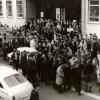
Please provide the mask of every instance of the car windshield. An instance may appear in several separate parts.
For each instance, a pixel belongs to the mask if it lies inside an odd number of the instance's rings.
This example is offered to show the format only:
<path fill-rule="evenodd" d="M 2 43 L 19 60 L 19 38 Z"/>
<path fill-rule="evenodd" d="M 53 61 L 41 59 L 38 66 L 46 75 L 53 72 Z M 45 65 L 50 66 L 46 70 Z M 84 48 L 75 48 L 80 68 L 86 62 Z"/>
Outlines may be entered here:
<path fill-rule="evenodd" d="M 10 76 L 4 79 L 4 80 L 9 87 L 13 87 L 18 85 L 22 83 L 27 81 L 24 76 L 23 76 L 20 74 L 17 74 Z"/>

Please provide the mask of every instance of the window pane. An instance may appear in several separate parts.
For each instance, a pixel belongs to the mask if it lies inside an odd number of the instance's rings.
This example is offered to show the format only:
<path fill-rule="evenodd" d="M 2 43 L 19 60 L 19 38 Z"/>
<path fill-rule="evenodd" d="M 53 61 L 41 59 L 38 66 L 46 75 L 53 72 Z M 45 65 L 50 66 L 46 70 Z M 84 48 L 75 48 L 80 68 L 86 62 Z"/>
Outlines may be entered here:
<path fill-rule="evenodd" d="M 11 2 L 11 1 L 7 1 L 7 5 L 12 3 Z"/>
<path fill-rule="evenodd" d="M 18 4 L 22 4 L 22 1 L 18 1 L 17 0 Z"/>
<path fill-rule="evenodd" d="M 7 7 L 7 16 L 12 16 L 12 2 L 10 1 L 6 1 Z"/>
<path fill-rule="evenodd" d="M 18 1 L 17 2 L 17 13 L 18 17 L 24 17 L 24 15 L 23 12 L 24 14 L 23 7 L 23 2 L 20 0 Z"/>
<path fill-rule="evenodd" d="M 2 12 L 2 5 L 0 5 L 0 12 Z"/>
<path fill-rule="evenodd" d="M 98 22 L 99 20 L 99 18 L 91 17 L 90 16 L 90 21 L 93 21 Z"/>
<path fill-rule="evenodd" d="M 12 8 L 10 4 L 8 7 L 8 16 L 12 16 Z"/>
<path fill-rule="evenodd" d="M 92 5 L 99 5 L 99 0 L 91 0 L 90 3 Z"/>
<path fill-rule="evenodd" d="M 89 16 L 90 20 L 89 18 L 90 21 L 99 22 L 99 0 L 88 0 L 90 1 L 89 10 Z"/>
<path fill-rule="evenodd" d="M 19 17 L 23 17 L 23 14 L 19 14 Z"/>
<path fill-rule="evenodd" d="M 2 13 L 0 13 L 0 16 L 2 16 Z"/>
<path fill-rule="evenodd" d="M 2 1 L 0 1 L 0 5 L 2 5 Z"/>
<path fill-rule="evenodd" d="M 19 5 L 18 8 L 18 13 L 23 13 L 23 10 L 22 5 Z"/>
<path fill-rule="evenodd" d="M 91 6 L 90 9 L 90 16 L 99 17 L 99 6 Z"/>
<path fill-rule="evenodd" d="M 2 16 L 2 1 L 0 1 L 0 16 Z"/>

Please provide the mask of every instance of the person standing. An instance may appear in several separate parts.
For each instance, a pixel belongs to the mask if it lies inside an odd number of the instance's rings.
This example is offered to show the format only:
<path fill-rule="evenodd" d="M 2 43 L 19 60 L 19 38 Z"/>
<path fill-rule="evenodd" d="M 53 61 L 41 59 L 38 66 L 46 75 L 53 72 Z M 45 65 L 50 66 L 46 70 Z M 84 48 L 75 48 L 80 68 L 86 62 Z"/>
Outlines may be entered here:
<path fill-rule="evenodd" d="M 36 43 L 34 38 L 33 36 L 30 42 L 30 47 L 34 49 L 36 49 Z"/>
<path fill-rule="evenodd" d="M 97 78 L 97 82 L 100 83 L 100 51 L 97 52 L 96 63 L 97 61 L 96 66 L 96 70 Z"/>
<path fill-rule="evenodd" d="M 22 72 L 25 77 L 27 74 L 27 69 L 26 71 L 27 67 L 27 58 L 26 51 L 23 51 L 21 57 L 21 63 L 20 61 L 22 68 Z"/>
<path fill-rule="evenodd" d="M 56 77 L 56 81 L 57 89 L 58 93 L 63 93 L 63 86 L 62 88 L 64 79 L 64 74 L 63 65 L 62 65 L 57 68 Z"/>
<path fill-rule="evenodd" d="M 92 63 L 92 61 L 93 60 L 89 59 L 88 58 L 87 63 L 84 69 L 85 81 L 85 91 L 88 92 L 92 92 L 91 87 L 92 89 L 92 80 L 93 82 L 92 78 L 93 80 L 94 67 Z"/>
<path fill-rule="evenodd" d="M 53 56 L 51 52 L 49 52 L 48 55 L 48 62 L 47 60 L 48 66 L 48 80 L 51 81 L 52 81 L 53 68 L 53 64 L 54 60 L 53 62 Z"/>
<path fill-rule="evenodd" d="M 13 64 L 13 68 L 16 69 L 16 50 L 14 50 L 12 56 L 11 54 L 11 59 Z"/>
<path fill-rule="evenodd" d="M 11 57 L 12 61 L 13 61 L 13 65 L 14 69 L 16 69 L 18 72 L 19 64 L 19 53 L 16 49 L 16 51 L 14 51 Z"/>
<path fill-rule="evenodd" d="M 64 66 L 64 90 L 66 90 L 66 85 L 68 90 L 69 89 L 71 88 L 71 67 L 69 63 L 68 61 L 67 64 L 62 65 Z"/>
<path fill-rule="evenodd" d="M 43 82 L 44 80 L 46 86 L 48 82 L 47 83 L 48 79 L 48 71 L 47 58 L 46 54 L 45 53 L 43 54 L 42 55 L 40 59 L 41 65 L 40 71 L 41 69 L 41 76 Z"/>
<path fill-rule="evenodd" d="M 56 73 L 57 69 L 61 64 L 62 63 L 61 58 L 58 57 L 58 58 L 54 56 L 53 59 L 54 57 L 53 62 L 54 60 L 53 64 L 52 73 L 53 87 L 56 88 Z"/>
<path fill-rule="evenodd" d="M 73 86 L 74 85 L 76 92 L 78 92 L 79 95 L 81 95 L 81 66 L 78 60 L 77 59 L 74 63 L 73 67 L 71 67 L 71 71 L 72 81 Z"/>
<path fill-rule="evenodd" d="M 32 54 L 30 54 L 27 61 L 27 69 L 28 73 L 27 71 L 28 75 L 28 80 L 32 83 L 34 84 L 36 80 L 37 73 L 36 64 L 35 62 Z"/>

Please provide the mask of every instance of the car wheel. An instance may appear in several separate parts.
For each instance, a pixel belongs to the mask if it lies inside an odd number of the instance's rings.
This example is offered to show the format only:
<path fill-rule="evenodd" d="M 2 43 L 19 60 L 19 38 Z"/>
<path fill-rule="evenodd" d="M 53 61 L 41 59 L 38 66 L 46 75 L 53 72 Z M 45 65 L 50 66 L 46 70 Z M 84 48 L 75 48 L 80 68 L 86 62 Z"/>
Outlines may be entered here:
<path fill-rule="evenodd" d="M 0 95 L 0 100 L 5 100 L 1 97 Z"/>

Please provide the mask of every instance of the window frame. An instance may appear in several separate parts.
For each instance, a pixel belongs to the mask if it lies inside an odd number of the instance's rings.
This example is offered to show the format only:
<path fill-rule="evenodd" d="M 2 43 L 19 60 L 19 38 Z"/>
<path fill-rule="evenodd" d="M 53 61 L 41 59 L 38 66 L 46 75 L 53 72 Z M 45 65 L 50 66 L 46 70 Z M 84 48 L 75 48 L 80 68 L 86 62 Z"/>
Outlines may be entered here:
<path fill-rule="evenodd" d="M 6 8 L 7 16 L 8 18 L 12 18 L 13 16 L 13 10 L 12 6 L 13 8 L 12 1 L 12 0 L 6 0 Z M 9 16 L 9 13 L 7 7 L 10 6 L 11 6 L 11 16 Z M 11 1 L 9 2 L 11 2 L 11 4 L 7 4 L 7 2 Z"/>
<path fill-rule="evenodd" d="M 16 4 L 17 12 L 17 18 L 20 19 L 24 19 L 24 4 L 23 0 L 16 0 Z M 19 8 L 17 7 L 21 6 L 22 8 L 22 13 L 19 13 L 18 10 Z M 23 2 L 21 3 L 23 4 L 18 4 L 19 1 Z M 19 16 L 19 14 L 22 14 L 22 17 Z"/>
<path fill-rule="evenodd" d="M 99 24 L 100 23 L 100 0 L 88 0 L 88 22 L 94 24 Z M 91 21 L 90 18 L 91 18 L 90 13 L 90 7 L 94 7 L 92 6 L 97 7 L 99 7 L 99 12 L 98 21 Z M 90 5 L 90 1 L 98 1 L 99 3 L 99 4 L 97 5 L 93 4 L 95 5 L 91 4 Z"/>
<path fill-rule="evenodd" d="M 3 17 L 3 2 L 4 1 L 0 0 L 1 4 L 0 5 L 2 8 L 2 9 L 1 11 L 2 15 L 0 15 L 0 17 Z"/>

